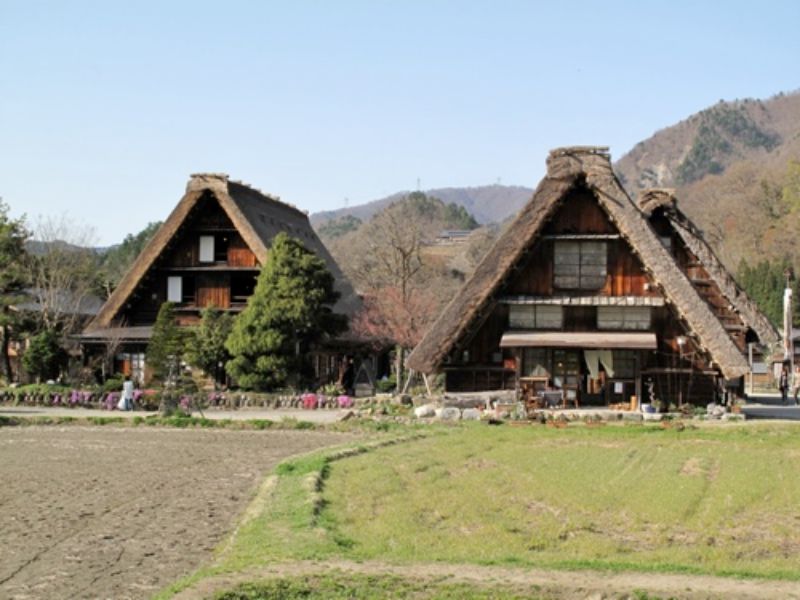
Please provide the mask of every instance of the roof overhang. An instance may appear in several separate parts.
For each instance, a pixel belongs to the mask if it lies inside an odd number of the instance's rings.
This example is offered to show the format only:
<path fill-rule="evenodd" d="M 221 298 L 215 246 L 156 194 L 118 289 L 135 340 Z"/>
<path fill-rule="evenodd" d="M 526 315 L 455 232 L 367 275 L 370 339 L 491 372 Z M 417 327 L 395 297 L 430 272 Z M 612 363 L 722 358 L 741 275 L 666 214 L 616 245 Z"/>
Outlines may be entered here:
<path fill-rule="evenodd" d="M 97 329 L 84 332 L 74 337 L 83 343 L 98 343 L 121 342 L 148 342 L 152 336 L 153 326 L 132 326 L 130 327 L 113 327 Z"/>
<path fill-rule="evenodd" d="M 516 331 L 503 333 L 500 344 L 500 348 L 525 347 L 544 347 L 594 349 L 617 349 L 652 350 L 657 348 L 656 334 L 651 332 L 545 332 Z"/>

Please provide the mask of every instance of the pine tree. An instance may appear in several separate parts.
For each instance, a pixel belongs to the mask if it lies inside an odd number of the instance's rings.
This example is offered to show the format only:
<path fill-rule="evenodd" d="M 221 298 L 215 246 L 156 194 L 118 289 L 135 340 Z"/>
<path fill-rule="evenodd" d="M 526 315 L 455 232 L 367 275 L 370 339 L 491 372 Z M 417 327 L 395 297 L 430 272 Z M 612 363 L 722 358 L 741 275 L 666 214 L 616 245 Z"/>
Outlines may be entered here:
<path fill-rule="evenodd" d="M 8 350 L 10 339 L 14 331 L 19 325 L 19 314 L 10 310 L 10 306 L 20 301 L 20 294 L 27 281 L 26 272 L 24 266 L 26 254 L 25 247 L 29 234 L 25 227 L 23 219 L 12 220 L 8 215 L 9 207 L 0 199 L 0 351 L 2 355 L 3 372 L 8 381 L 12 379 L 12 374 Z"/>
<path fill-rule="evenodd" d="M 67 362 L 67 352 L 62 348 L 60 337 L 53 329 L 42 331 L 30 339 L 30 343 L 22 357 L 22 365 L 26 372 L 39 382 L 43 380 L 56 379 Z"/>
<path fill-rule="evenodd" d="M 152 370 L 155 379 L 163 381 L 171 374 L 176 377 L 184 354 L 185 333 L 181 330 L 175 318 L 174 311 L 174 302 L 165 302 L 161 306 L 153 327 L 153 332 L 146 351 L 146 363 Z"/>
<path fill-rule="evenodd" d="M 225 363 L 231 358 L 224 344 L 232 331 L 233 319 L 230 314 L 214 307 L 207 307 L 202 312 L 201 323 L 192 333 L 191 342 L 187 351 L 187 359 L 190 364 L 200 368 L 208 375 L 214 378 L 215 383 L 219 383 L 223 379 Z"/>
<path fill-rule="evenodd" d="M 308 366 L 307 351 L 326 336 L 342 332 L 346 327 L 346 317 L 333 313 L 332 306 L 339 297 L 333 287 L 334 281 L 323 260 L 310 251 L 299 241 L 282 233 L 274 238 L 267 260 L 259 275 L 254 293 L 248 301 L 247 307 L 235 320 L 232 333 L 225 344 L 232 357 L 225 368 L 241 387 L 246 389 L 269 390 L 290 383 L 297 385 L 302 383 Z"/>

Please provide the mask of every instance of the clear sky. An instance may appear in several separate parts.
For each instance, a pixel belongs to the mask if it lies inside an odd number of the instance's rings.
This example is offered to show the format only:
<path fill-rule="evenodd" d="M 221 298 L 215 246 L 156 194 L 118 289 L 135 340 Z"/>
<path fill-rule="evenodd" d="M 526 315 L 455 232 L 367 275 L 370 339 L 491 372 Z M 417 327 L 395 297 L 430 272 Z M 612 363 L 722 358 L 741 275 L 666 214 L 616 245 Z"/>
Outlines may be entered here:
<path fill-rule="evenodd" d="M 222 171 L 311 212 L 358 204 L 401 190 L 442 187 L 501 183 L 535 186 L 543 174 L 548 149 L 571 144 L 608 145 L 617 159 L 639 141 L 720 99 L 761 98 L 800 88 L 800 1 L 549 2 L 400 0 L 386 1 L 177 2 L 0 0 L 0 194 L 16 215 L 64 214 L 96 229 L 97 244 L 115 244 L 150 221 L 164 219 L 182 195 L 190 172 Z"/>

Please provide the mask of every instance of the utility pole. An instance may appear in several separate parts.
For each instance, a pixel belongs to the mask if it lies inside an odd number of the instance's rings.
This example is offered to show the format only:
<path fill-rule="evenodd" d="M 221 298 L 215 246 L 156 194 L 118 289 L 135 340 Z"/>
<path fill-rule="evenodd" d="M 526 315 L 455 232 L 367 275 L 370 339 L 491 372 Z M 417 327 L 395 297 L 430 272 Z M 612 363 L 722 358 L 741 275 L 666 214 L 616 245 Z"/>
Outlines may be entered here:
<path fill-rule="evenodd" d="M 783 316 L 784 334 L 784 364 L 789 361 L 789 376 L 786 383 L 790 384 L 790 389 L 793 389 L 795 384 L 794 363 L 793 334 L 793 297 L 792 282 L 794 278 L 793 268 L 787 267 L 784 272 L 786 282 L 786 286 L 784 292 L 784 312 Z"/>

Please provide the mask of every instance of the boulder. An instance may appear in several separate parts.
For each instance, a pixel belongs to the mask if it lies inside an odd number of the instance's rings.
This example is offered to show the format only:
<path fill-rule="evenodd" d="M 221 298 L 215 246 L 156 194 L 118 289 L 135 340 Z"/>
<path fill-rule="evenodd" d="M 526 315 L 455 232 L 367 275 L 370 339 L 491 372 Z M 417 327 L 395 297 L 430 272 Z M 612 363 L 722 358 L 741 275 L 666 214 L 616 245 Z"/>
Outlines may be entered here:
<path fill-rule="evenodd" d="M 481 412 L 475 408 L 466 408 L 461 413 L 461 419 L 466 420 L 480 420 L 481 416 Z"/>
<path fill-rule="evenodd" d="M 458 408 L 452 407 L 445 407 L 436 411 L 436 414 L 439 419 L 445 421 L 455 421 L 461 419 L 461 412 Z"/>
<path fill-rule="evenodd" d="M 414 416 L 417 418 L 430 418 L 436 415 L 436 411 L 432 405 L 424 405 L 418 407 L 414 409 Z"/>

